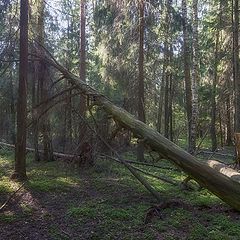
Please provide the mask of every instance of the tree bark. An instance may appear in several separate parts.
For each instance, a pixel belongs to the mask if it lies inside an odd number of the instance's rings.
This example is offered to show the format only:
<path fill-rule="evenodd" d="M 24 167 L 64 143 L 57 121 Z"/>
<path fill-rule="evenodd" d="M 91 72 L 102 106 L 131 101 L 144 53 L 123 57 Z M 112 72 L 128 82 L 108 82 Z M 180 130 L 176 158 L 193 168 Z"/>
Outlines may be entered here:
<path fill-rule="evenodd" d="M 27 130 L 26 126 L 27 122 L 26 117 L 27 119 L 27 86 L 28 64 L 28 0 L 21 0 L 20 11 L 20 53 L 19 76 L 19 87 L 18 91 L 17 112 L 17 134 L 16 138 L 15 161 L 15 168 L 13 173 L 12 178 L 15 179 L 23 180 L 27 178 L 26 173 L 26 134 Z"/>
<path fill-rule="evenodd" d="M 145 26 L 144 19 L 144 9 L 145 5 L 144 0 L 139 1 L 139 50 L 138 69 L 139 73 L 138 80 L 138 119 L 143 122 L 145 122 L 145 110 L 144 103 L 145 105 L 144 94 L 144 30 Z M 137 148 L 137 157 L 139 161 L 144 161 L 144 146 L 141 140 L 139 141 Z"/>
<path fill-rule="evenodd" d="M 192 4 L 193 18 L 192 16 L 193 22 L 193 63 L 192 84 L 192 114 L 191 135 L 191 151 L 194 153 L 196 150 L 197 130 L 198 118 L 198 89 L 199 73 L 199 69 L 198 65 L 199 59 L 198 48 L 199 50 L 198 43 L 198 0 L 193 0 Z"/>
<path fill-rule="evenodd" d="M 233 9 L 233 64 L 234 80 L 235 100 L 235 122 L 235 128 L 234 128 L 236 133 L 240 133 L 240 80 L 239 61 L 239 2 L 238 0 L 234 0 Z"/>
<path fill-rule="evenodd" d="M 50 122 L 49 115 L 50 114 L 46 113 L 39 123 L 40 130 L 42 134 L 43 138 L 43 150 L 44 152 L 43 157 L 45 161 L 51 161 L 55 158 L 53 158 L 53 153 L 52 140 Z M 40 96 L 40 98 L 39 96 L 40 102 L 44 102 L 48 99 L 49 95 L 49 83 L 50 81 L 48 69 L 47 65 L 43 62 L 40 61 L 38 71 L 39 92 Z M 44 30 L 44 20 L 45 4 L 44 0 L 38 0 L 38 9 L 37 28 L 37 32 L 38 36 L 37 39 L 39 43 L 43 46 L 45 45 Z"/>
<path fill-rule="evenodd" d="M 183 43 L 184 63 L 184 70 L 186 95 L 185 99 L 186 99 L 187 119 L 188 125 L 187 123 L 188 131 L 188 150 L 189 152 L 193 152 L 193 145 L 192 138 L 193 140 L 192 133 L 192 92 L 191 85 L 190 66 L 190 58 L 189 39 L 189 35 L 187 23 L 187 7 L 186 0 L 182 0 L 182 4 L 183 22 Z"/>
<path fill-rule="evenodd" d="M 216 29 L 215 51 L 214 55 L 214 65 L 213 80 L 212 84 L 211 103 L 211 125 L 210 130 L 212 145 L 212 150 L 213 152 L 217 150 L 217 142 L 216 123 L 217 106 L 216 101 L 217 88 L 218 78 L 218 74 L 219 54 L 219 50 L 220 32 L 220 28 Z M 222 24 L 222 15 L 223 7 L 222 0 L 220 2 L 219 11 L 220 9 L 219 18 L 219 28 Z"/>
<path fill-rule="evenodd" d="M 80 35 L 79 42 L 80 40 L 79 63 L 80 63 L 79 68 L 79 74 L 82 81 L 86 82 L 86 2 L 85 0 L 81 0 L 80 5 Z M 82 119 L 80 119 L 79 124 L 79 143 L 82 144 L 83 139 L 86 132 L 86 125 Z M 85 117 L 87 107 L 86 104 L 86 99 L 84 95 L 81 95 L 80 98 L 80 113 L 82 117 Z"/>

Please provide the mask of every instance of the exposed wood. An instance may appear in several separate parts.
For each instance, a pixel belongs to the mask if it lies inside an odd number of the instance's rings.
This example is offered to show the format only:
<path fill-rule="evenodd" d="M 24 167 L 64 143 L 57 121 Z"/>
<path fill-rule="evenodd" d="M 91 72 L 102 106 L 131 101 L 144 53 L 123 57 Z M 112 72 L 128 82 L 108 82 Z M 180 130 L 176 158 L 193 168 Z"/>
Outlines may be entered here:
<path fill-rule="evenodd" d="M 63 67 L 52 57 L 52 59 L 45 56 L 45 61 L 57 68 L 67 79 L 85 94 L 92 98 L 96 105 L 100 106 L 104 110 L 123 126 L 131 131 L 138 136 L 141 136 L 150 147 L 163 155 L 172 162 L 178 166 L 202 186 L 206 188 L 235 209 L 240 210 L 240 203 L 239 199 L 240 193 L 240 185 L 239 183 L 210 167 L 206 164 L 201 162 L 196 158 L 182 149 L 172 142 L 165 138 L 159 133 L 144 123 L 138 120 L 132 115 L 123 109 L 113 104 L 112 102 L 82 81 L 76 76 L 68 71 Z"/>
<path fill-rule="evenodd" d="M 226 176 L 230 177 L 233 180 L 238 182 L 239 184 L 240 182 L 240 173 L 233 169 L 229 167 L 222 163 L 215 160 L 208 160 L 207 162 L 208 166 L 209 166 L 214 169 L 223 174 Z"/>

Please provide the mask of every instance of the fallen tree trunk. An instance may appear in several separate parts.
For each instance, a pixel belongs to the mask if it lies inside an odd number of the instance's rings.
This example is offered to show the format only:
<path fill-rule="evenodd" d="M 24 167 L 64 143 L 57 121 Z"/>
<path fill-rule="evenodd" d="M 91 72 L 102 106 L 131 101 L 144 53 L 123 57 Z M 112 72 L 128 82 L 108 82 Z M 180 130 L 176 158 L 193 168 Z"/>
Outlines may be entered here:
<path fill-rule="evenodd" d="M 72 158 L 77 156 L 74 155 L 61 153 L 57 152 L 53 152 L 53 154 L 55 157 L 62 158 Z M 4 142 L 0 142 L 0 146 L 4 146 L 10 148 L 15 148 L 15 145 L 6 143 Z M 34 152 L 35 150 L 32 148 L 27 147 L 26 150 L 26 151 L 30 152 Z M 43 154 L 43 150 L 39 150 L 39 153 Z"/>
<path fill-rule="evenodd" d="M 66 79 L 78 88 L 81 92 L 89 97 L 93 102 L 95 104 L 101 107 L 125 128 L 129 129 L 138 136 L 144 139 L 144 142 L 150 146 L 154 150 L 165 156 L 165 157 L 178 166 L 202 186 L 206 188 L 225 202 L 240 212 L 240 184 L 236 181 L 212 168 L 206 164 L 199 161 L 194 157 L 164 137 L 159 133 L 142 122 L 138 120 L 132 115 L 123 109 L 114 105 L 111 101 L 81 80 L 78 76 L 76 76 L 60 65 L 54 58 L 50 59 L 49 57 L 43 56 L 46 62 L 52 65 L 64 75 Z"/>
<path fill-rule="evenodd" d="M 238 172 L 232 168 L 229 167 L 222 163 L 215 160 L 208 160 L 207 162 L 208 166 L 229 177 L 233 180 L 238 182 L 239 184 L 240 182 L 240 172 Z"/>

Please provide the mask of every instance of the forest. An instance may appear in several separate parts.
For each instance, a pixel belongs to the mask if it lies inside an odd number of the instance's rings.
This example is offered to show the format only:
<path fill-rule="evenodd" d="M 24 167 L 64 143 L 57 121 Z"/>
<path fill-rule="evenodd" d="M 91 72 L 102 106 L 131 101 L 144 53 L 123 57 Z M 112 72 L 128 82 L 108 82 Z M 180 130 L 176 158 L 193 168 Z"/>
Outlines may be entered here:
<path fill-rule="evenodd" d="M 240 240 L 240 74 L 239 41 L 239 0 L 50 0 L 0 0 L 0 225 L 1 231 L 0 240 L 73 240 L 98 239 L 203 240 Z"/>

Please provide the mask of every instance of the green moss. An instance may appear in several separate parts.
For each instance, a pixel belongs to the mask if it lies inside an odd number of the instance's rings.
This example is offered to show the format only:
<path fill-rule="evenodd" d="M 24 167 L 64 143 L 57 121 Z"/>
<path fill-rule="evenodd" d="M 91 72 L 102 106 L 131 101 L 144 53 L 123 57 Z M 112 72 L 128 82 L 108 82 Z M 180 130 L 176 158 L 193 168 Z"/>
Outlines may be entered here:
<path fill-rule="evenodd" d="M 80 219 L 81 218 L 93 218 L 97 216 L 97 212 L 95 208 L 92 206 L 83 206 L 81 207 L 71 207 L 69 208 L 67 213 L 68 215 L 69 216 Z"/>
<path fill-rule="evenodd" d="M 1 213 L 0 216 L 0 222 L 7 223 L 11 223 L 17 220 L 18 220 L 19 216 L 18 216 L 11 212 L 7 212 L 5 213 Z"/>
<path fill-rule="evenodd" d="M 223 203 L 219 199 L 206 190 L 200 191 L 183 191 L 181 188 L 173 186 L 150 177 L 146 177 L 149 181 L 160 193 L 164 197 L 171 199 L 178 199 L 186 202 L 192 207 L 193 213 L 189 210 L 178 208 L 170 208 L 161 211 L 161 217 L 154 217 L 149 224 L 144 225 L 144 219 L 149 207 L 156 204 L 155 200 L 146 190 L 131 174 L 127 169 L 120 165 L 111 161 L 105 160 L 98 161 L 94 168 L 75 171 L 68 171 L 62 168 L 59 162 L 33 162 L 30 154 L 27 161 L 28 175 L 30 180 L 25 187 L 30 193 L 36 191 L 41 192 L 41 195 L 51 196 L 50 192 L 54 192 L 54 195 L 61 196 L 61 199 L 69 204 L 66 211 L 62 211 L 61 216 L 64 221 L 68 222 L 69 231 L 80 231 L 88 234 L 86 239 L 155 239 L 159 237 L 161 239 L 187 239 L 192 240 L 203 239 L 210 240 L 225 239 L 235 240 L 239 239 L 240 231 L 238 220 L 231 219 L 226 213 L 213 213 L 215 212 L 207 209 Z M 4 201 L 9 194 L 16 189 L 18 185 L 8 179 L 12 170 L 13 156 L 12 152 L 4 152 L 0 159 L 0 194 L 4 197 L 0 200 Z M 22 218 L 31 218 L 35 213 L 35 209 L 26 203 L 16 202 L 21 206 L 20 212 L 6 213 L 0 215 L 0 222 L 9 223 L 13 222 Z M 184 179 L 185 175 L 180 172 L 172 172 L 168 170 L 158 169 L 141 166 L 141 168 L 156 175 L 166 175 L 180 182 Z M 71 239 L 56 225 L 52 225 L 48 227 L 49 233 L 49 239 Z M 48 212 L 42 214 L 43 220 L 54 221 L 54 214 L 49 207 Z M 135 155 L 132 153 L 126 153 L 125 159 L 135 160 Z M 71 199 L 68 194 L 69 190 L 75 197 L 75 193 L 79 193 L 79 199 Z M 160 161 L 162 166 L 172 166 L 166 161 Z M 199 210 L 199 206 L 203 207 L 206 206 L 207 211 Z M 145 158 L 150 159 L 147 153 Z M 88 194 L 81 195 L 82 192 Z"/>
<path fill-rule="evenodd" d="M 70 187 L 75 185 L 75 183 L 69 179 L 60 177 L 61 178 L 48 179 L 44 179 L 32 180 L 28 182 L 27 186 L 32 190 L 43 192 L 59 192 L 68 190 Z"/>

